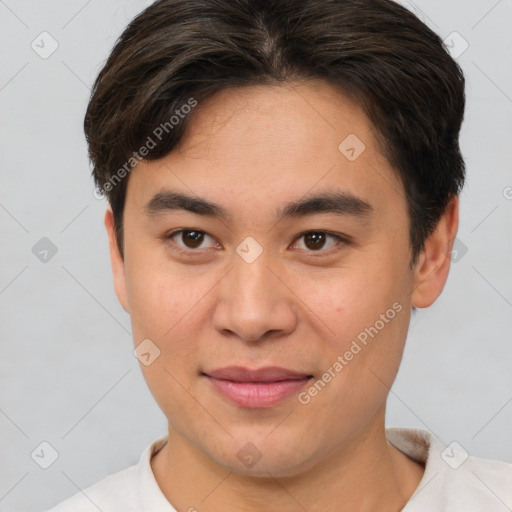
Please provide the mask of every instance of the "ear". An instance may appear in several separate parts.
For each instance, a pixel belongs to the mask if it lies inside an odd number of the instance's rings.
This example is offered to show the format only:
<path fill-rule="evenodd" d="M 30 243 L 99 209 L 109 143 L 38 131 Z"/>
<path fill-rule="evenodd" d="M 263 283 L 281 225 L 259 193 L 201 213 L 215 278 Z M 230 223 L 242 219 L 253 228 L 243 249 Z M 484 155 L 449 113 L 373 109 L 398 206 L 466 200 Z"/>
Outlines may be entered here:
<path fill-rule="evenodd" d="M 115 292 L 124 310 L 129 313 L 129 309 L 126 282 L 125 265 L 119 250 L 116 237 L 113 212 L 109 204 L 105 213 L 104 222 L 109 240 L 109 247 Z"/>
<path fill-rule="evenodd" d="M 459 223 L 459 200 L 455 195 L 450 201 L 435 230 L 427 239 L 423 250 L 420 254 L 414 270 L 415 275 L 414 288 L 412 295 L 412 306 L 419 308 L 425 308 L 434 303 L 444 288 L 448 275 L 451 259 L 451 254 Z"/>

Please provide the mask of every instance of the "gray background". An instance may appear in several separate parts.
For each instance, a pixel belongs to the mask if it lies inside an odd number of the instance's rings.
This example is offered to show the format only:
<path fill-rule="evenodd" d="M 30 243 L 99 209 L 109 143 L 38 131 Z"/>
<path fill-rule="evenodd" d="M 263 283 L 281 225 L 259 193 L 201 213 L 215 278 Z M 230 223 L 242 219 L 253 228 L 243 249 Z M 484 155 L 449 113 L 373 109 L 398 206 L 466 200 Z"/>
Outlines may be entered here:
<path fill-rule="evenodd" d="M 166 431 L 166 421 L 149 394 L 133 353 L 129 316 L 120 308 L 113 290 L 106 235 L 102 223 L 106 203 L 94 197 L 82 128 L 83 117 L 91 84 L 118 35 L 130 19 L 150 2 L 111 0 L 0 0 L 0 110 L 1 186 L 0 209 L 0 316 L 1 353 L 0 364 L 0 510 L 42 510 L 109 474 L 136 462 L 143 448 Z M 456 30 L 470 45 L 458 59 L 466 74 L 468 105 L 461 146 L 468 166 L 467 184 L 461 198 L 460 248 L 445 290 L 433 307 L 418 311 L 413 319 L 402 366 L 389 398 L 388 426 L 419 427 L 434 432 L 446 445 L 455 440 L 471 454 L 512 461 L 512 340 L 512 238 L 510 234 L 512 215 L 512 70 L 509 62 L 512 48 L 512 0 L 402 1 L 444 38 Z M 33 461 L 30 454 L 45 440 L 58 451 L 58 458 L 46 471 Z M 45 60 L 30 47 L 43 30 L 49 32 L 60 46 Z M 42 237 L 48 237 L 59 251 L 45 263 L 39 260 L 31 250 Z"/>

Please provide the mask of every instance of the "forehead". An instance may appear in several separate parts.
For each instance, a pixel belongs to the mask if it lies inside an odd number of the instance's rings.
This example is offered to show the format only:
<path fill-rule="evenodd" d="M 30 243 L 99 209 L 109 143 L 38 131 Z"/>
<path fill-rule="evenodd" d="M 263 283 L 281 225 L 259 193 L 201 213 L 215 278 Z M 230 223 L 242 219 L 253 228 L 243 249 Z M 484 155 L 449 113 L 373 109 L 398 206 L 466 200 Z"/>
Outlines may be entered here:
<path fill-rule="evenodd" d="M 378 197 L 382 192 L 402 195 L 401 185 L 386 159 L 380 154 L 376 141 L 373 127 L 360 107 L 335 87 L 322 81 L 315 81 L 271 86 L 256 86 L 226 89 L 195 107 L 183 139 L 176 149 L 160 160 L 140 163 L 132 173 L 128 185 L 128 196 L 141 205 L 146 204 L 155 193 L 169 188 L 209 198 L 216 203 L 226 205 L 226 210 L 247 211 L 250 205 L 256 205 L 261 210 L 266 206 L 274 212 L 279 205 L 317 190 L 326 191 L 336 188 L 360 197 Z"/>
<path fill-rule="evenodd" d="M 228 151 L 230 155 L 239 155 L 243 157 L 252 152 L 265 157 L 271 152 L 277 161 L 289 158 L 291 153 L 313 162 L 321 151 L 327 156 L 338 157 L 338 145 L 348 134 L 359 134 L 360 139 L 373 146 L 372 127 L 361 108 L 335 87 L 323 81 L 316 80 L 309 82 L 286 83 L 278 86 L 256 86 L 226 89 L 202 103 L 194 112 L 194 117 L 181 144 L 180 149 L 198 157 L 207 157 L 217 145 L 219 151 Z M 262 147 L 267 150 L 265 154 L 254 150 Z"/>

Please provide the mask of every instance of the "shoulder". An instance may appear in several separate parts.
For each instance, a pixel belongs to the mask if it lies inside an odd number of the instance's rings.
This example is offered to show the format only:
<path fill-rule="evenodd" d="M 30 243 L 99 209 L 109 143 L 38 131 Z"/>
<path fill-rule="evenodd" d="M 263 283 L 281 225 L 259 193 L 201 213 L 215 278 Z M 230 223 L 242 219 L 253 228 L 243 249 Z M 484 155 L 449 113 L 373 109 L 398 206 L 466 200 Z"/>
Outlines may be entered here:
<path fill-rule="evenodd" d="M 136 493 L 137 483 L 137 465 L 134 465 L 108 476 L 96 483 L 76 493 L 46 512 L 97 512 L 100 510 L 107 512 L 123 510 L 127 512 L 131 510 L 137 510 L 137 497 Z"/>
<path fill-rule="evenodd" d="M 445 445 L 434 436 L 426 431 L 414 429 L 399 429 L 393 428 L 386 431 L 388 439 L 392 444 L 411 458 L 426 465 L 424 475 L 419 485 L 403 512 L 416 512 L 431 511 L 433 506 L 436 510 L 450 510 L 450 512 L 470 512 L 474 511 L 501 512 L 512 507 L 512 464 L 503 461 L 473 456 L 469 454 L 459 443 L 455 442 Z"/>
<path fill-rule="evenodd" d="M 465 451 L 459 451 L 459 459 L 445 470 L 440 488 L 446 493 L 451 495 L 450 499 L 447 498 L 447 504 L 452 502 L 461 510 L 484 510 L 488 512 L 498 512 L 512 508 L 512 464 L 502 461 L 468 455 Z M 457 450 L 449 446 L 445 451 L 444 457 L 449 457 L 454 453 L 457 458 Z"/>
<path fill-rule="evenodd" d="M 175 512 L 161 492 L 152 472 L 150 460 L 152 456 L 163 447 L 167 440 L 166 436 L 151 443 L 142 453 L 137 463 L 116 473 L 109 475 L 98 482 L 76 493 L 72 496 L 45 512 L 96 512 L 100 511 L 105 512 L 139 512 L 143 510 L 154 512 L 162 510 L 166 512 Z"/>

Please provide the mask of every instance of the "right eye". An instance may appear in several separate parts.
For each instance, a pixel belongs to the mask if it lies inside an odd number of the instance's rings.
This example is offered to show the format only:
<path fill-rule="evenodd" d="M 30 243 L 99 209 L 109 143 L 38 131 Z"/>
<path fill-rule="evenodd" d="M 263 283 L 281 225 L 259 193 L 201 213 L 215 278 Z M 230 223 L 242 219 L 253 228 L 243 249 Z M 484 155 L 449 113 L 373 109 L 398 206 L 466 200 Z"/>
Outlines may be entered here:
<path fill-rule="evenodd" d="M 166 235 L 164 239 L 170 240 L 179 247 L 180 250 L 195 252 L 199 252 L 198 249 L 205 249 L 209 247 L 202 246 L 209 238 L 213 243 L 213 247 L 216 243 L 212 237 L 204 232 L 196 229 L 181 229 L 172 232 Z"/>

